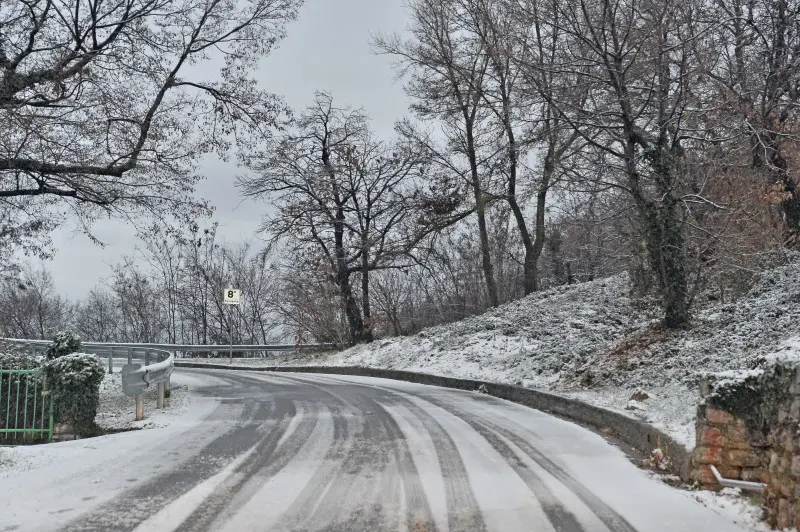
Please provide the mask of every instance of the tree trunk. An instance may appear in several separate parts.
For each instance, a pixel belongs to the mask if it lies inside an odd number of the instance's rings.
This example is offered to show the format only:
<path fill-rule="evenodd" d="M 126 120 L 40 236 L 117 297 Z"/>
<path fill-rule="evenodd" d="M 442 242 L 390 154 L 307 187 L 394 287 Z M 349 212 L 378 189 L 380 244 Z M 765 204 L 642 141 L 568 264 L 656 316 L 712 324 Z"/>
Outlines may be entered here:
<path fill-rule="evenodd" d="M 485 213 L 485 207 L 483 199 L 483 195 L 479 188 L 473 187 L 477 206 L 476 210 L 477 216 L 482 259 L 482 267 L 486 283 L 490 307 L 497 307 L 499 304 L 499 298 L 491 257 Z"/>
<path fill-rule="evenodd" d="M 349 342 L 352 346 L 362 341 L 364 336 L 364 324 L 359 306 L 353 295 L 349 275 L 340 275 L 338 282 L 340 294 L 343 304 L 348 327 Z"/>
<path fill-rule="evenodd" d="M 677 200 L 670 194 L 666 194 L 660 204 L 649 202 L 644 206 L 642 214 L 646 224 L 646 241 L 651 267 L 656 274 L 662 295 L 664 308 L 664 326 L 674 329 L 688 327 L 689 317 L 686 271 L 685 272 L 684 229 Z"/>
<path fill-rule="evenodd" d="M 492 262 L 486 222 L 484 196 L 479 177 L 472 122 L 465 114 L 467 146 L 467 151 L 471 173 L 471 186 L 475 199 L 482 259 L 482 266 L 487 288 L 489 303 L 491 307 L 499 307 L 499 297 Z"/>
<path fill-rule="evenodd" d="M 531 238 L 521 209 L 514 195 L 510 195 L 508 199 L 508 203 L 516 222 L 522 242 L 524 250 L 523 275 L 523 286 L 524 294 L 527 295 L 537 290 L 537 278 L 536 265 L 538 258 L 535 253 L 534 244 Z"/>
<path fill-rule="evenodd" d="M 526 225 L 521 209 L 513 196 L 509 200 L 509 204 L 518 226 L 525 251 L 523 266 L 523 282 L 524 294 L 528 295 L 539 290 L 538 262 L 542 252 L 545 240 L 545 210 L 550 171 L 546 169 L 540 190 L 537 194 L 535 229 L 535 238 L 532 239 Z"/>
<path fill-rule="evenodd" d="M 542 181 L 541 188 L 537 194 L 536 221 L 535 229 L 536 233 L 532 251 L 533 256 L 531 262 L 532 291 L 539 291 L 538 263 L 545 241 L 545 215 L 546 199 L 551 173 L 551 169 L 545 168 L 545 176 Z"/>
<path fill-rule="evenodd" d="M 371 315 L 369 284 L 369 265 L 366 245 L 362 249 L 361 287 L 362 293 L 363 326 L 362 341 L 369 343 L 374 340 L 373 327 Z"/>
<path fill-rule="evenodd" d="M 787 235 L 786 241 L 789 246 L 800 244 L 800 198 L 800 190 L 798 190 L 798 184 L 789 174 L 787 161 L 780 152 L 778 135 L 773 132 L 767 132 L 754 139 L 754 167 L 764 167 L 760 154 L 762 147 L 758 144 L 762 142 L 769 169 L 769 174 L 772 181 L 769 186 L 776 182 L 783 184 L 783 192 L 787 193 L 787 199 L 781 202 L 780 206 Z"/>
<path fill-rule="evenodd" d="M 786 225 L 791 237 L 790 244 L 795 246 L 800 245 L 800 191 L 796 183 L 790 183 L 786 185 L 787 191 L 792 194 L 791 198 L 784 201 L 781 205 L 783 212 Z"/>

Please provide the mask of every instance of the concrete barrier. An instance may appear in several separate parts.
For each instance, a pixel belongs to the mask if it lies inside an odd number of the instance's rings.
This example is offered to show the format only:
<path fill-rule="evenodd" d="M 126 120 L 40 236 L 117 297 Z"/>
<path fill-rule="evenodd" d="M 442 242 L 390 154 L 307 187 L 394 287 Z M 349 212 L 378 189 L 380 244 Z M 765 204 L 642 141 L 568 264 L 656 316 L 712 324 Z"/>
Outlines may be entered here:
<path fill-rule="evenodd" d="M 474 380 L 440 376 L 408 371 L 362 367 L 312 366 L 294 366 L 248 367 L 175 361 L 177 367 L 205 369 L 223 369 L 268 372 L 313 373 L 375 377 L 473 391 L 484 385 L 486 392 L 490 395 L 520 404 L 573 421 L 603 430 L 648 456 L 658 447 L 670 460 L 672 471 L 684 481 L 689 482 L 691 451 L 662 431 L 642 421 L 620 413 L 557 394 L 517 386 Z"/>

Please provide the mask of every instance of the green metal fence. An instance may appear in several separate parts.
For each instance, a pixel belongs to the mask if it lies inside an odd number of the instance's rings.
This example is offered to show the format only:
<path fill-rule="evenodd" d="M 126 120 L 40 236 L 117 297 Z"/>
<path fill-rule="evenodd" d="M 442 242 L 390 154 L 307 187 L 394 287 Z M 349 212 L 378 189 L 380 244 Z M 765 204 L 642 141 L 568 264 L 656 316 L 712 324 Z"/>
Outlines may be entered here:
<path fill-rule="evenodd" d="M 37 369 L 21 370 L 6 370 L 0 369 L 0 445 L 12 445 L 45 441 L 52 442 L 54 420 L 53 415 L 53 403 L 51 395 L 44 389 L 44 377 L 41 371 Z"/>

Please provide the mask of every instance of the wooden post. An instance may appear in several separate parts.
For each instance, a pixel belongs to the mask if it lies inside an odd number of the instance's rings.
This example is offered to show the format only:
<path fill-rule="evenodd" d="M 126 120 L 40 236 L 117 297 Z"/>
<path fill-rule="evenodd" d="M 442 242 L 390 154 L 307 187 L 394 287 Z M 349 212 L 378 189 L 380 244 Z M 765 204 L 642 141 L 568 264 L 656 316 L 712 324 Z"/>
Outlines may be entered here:
<path fill-rule="evenodd" d="M 139 421 L 144 419 L 143 400 L 143 396 L 144 395 L 140 394 L 135 397 L 136 401 L 136 407 L 135 420 Z"/>
<path fill-rule="evenodd" d="M 109 347 L 108 364 L 108 372 L 109 374 L 113 374 L 113 359 L 114 351 L 113 347 Z"/>
<path fill-rule="evenodd" d="M 163 409 L 164 407 L 165 392 L 166 386 L 166 381 L 162 381 L 157 384 L 158 389 L 157 402 L 157 409 Z"/>
<path fill-rule="evenodd" d="M 127 363 L 130 364 L 132 363 L 132 348 L 128 347 L 127 350 Z"/>

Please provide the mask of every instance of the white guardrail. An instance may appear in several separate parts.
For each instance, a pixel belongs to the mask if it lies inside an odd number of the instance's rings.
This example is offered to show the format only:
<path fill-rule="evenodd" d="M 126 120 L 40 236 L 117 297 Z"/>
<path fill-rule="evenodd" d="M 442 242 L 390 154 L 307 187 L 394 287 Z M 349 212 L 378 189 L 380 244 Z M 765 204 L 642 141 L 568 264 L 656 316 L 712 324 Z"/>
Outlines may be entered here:
<path fill-rule="evenodd" d="M 114 372 L 114 358 L 126 358 L 128 363 L 121 368 L 123 392 L 127 395 L 136 399 L 136 420 L 144 419 L 143 404 L 143 393 L 154 383 L 158 388 L 157 408 L 163 408 L 166 392 L 170 386 L 170 377 L 174 369 L 175 354 L 180 353 L 184 355 L 198 353 L 227 353 L 232 360 L 233 352 L 240 353 L 245 352 L 256 353 L 289 352 L 307 350 L 332 349 L 334 344 L 314 344 L 292 345 L 283 344 L 263 345 L 202 345 L 180 344 L 83 342 L 81 352 L 91 353 L 107 358 L 109 374 Z M 24 347 L 33 355 L 43 354 L 52 343 L 51 341 L 7 338 L 0 338 L 0 344 L 5 343 Z M 134 363 L 134 359 L 142 362 Z"/>

